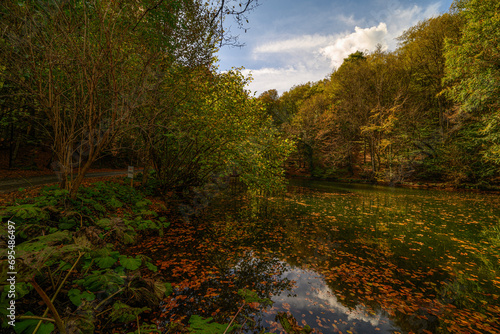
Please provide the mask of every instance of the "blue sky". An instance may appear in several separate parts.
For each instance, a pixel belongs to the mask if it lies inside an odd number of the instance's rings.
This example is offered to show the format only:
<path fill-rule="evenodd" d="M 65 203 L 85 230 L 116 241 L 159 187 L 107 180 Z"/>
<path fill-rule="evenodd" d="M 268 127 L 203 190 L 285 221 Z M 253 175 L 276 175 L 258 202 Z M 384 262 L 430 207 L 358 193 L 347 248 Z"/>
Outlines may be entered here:
<path fill-rule="evenodd" d="M 421 21 L 448 11 L 453 0 L 359 0 L 355 1 L 343 0 L 259 0 L 260 6 L 248 15 L 249 21 L 246 34 L 228 19 L 227 24 L 233 34 L 239 35 L 239 40 L 247 45 L 241 48 L 224 47 L 218 52 L 219 70 L 224 71 L 234 67 L 244 67 L 244 75 L 251 73 L 253 80 L 248 89 L 258 95 L 269 89 L 277 89 L 280 94 L 299 84 L 323 79 L 342 63 L 343 59 L 356 50 L 373 51 L 379 42 L 386 50 L 393 50 L 398 46 L 395 38 L 401 35 L 405 30 Z"/>

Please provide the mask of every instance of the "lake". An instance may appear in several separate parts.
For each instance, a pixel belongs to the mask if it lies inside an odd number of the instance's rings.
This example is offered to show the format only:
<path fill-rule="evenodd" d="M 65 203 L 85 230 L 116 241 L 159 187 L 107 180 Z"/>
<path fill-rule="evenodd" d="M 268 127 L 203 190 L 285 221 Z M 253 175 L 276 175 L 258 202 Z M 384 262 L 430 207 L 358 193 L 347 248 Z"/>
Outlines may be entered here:
<path fill-rule="evenodd" d="M 174 279 L 174 295 L 164 302 L 162 316 L 167 321 L 187 321 L 194 314 L 220 322 L 229 323 L 236 314 L 235 322 L 241 326 L 236 332 L 251 333 L 284 333 L 282 324 L 285 317 L 298 334 L 301 327 L 308 326 L 318 333 L 500 333 L 500 196 L 493 194 L 410 189 L 306 180 L 291 180 L 286 196 L 270 197 L 250 197 L 243 193 L 225 193 L 204 203 L 203 216 L 188 223 L 173 224 L 164 237 L 158 237 L 148 251 L 164 275 Z"/>

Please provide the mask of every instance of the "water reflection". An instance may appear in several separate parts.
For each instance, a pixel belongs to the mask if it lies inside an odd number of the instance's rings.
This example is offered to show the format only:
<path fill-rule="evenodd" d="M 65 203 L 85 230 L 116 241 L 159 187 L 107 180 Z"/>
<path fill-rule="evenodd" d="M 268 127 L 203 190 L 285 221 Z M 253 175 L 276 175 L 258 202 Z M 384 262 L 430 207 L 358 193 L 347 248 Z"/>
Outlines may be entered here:
<path fill-rule="evenodd" d="M 276 317 L 281 312 L 289 312 L 301 326 L 310 325 L 318 333 L 375 333 L 500 332 L 500 325 L 496 321 L 500 315 L 500 230 L 498 226 L 500 203 L 499 196 L 390 188 L 300 181 L 291 186 L 287 196 L 266 198 L 229 195 L 215 199 L 203 218 L 194 222 L 194 232 L 188 236 L 181 233 L 184 227 L 173 227 L 162 241 L 167 246 L 150 256 L 163 263 L 161 268 L 166 277 L 178 277 L 175 293 L 165 306 L 167 314 L 173 319 L 180 314 L 212 316 L 220 323 L 229 322 L 243 302 L 237 291 L 244 288 L 258 292 L 259 297 L 273 299 L 274 306 L 247 307 L 235 321 L 244 326 L 240 331 L 247 333 L 272 332 L 277 333 L 283 330 Z"/>
<path fill-rule="evenodd" d="M 371 310 L 364 305 L 359 304 L 352 308 L 346 307 L 329 287 L 321 276 L 311 270 L 306 270 L 295 268 L 289 268 L 283 277 L 295 282 L 294 295 L 290 295 L 286 296 L 282 295 L 274 297 L 275 305 L 268 313 L 266 320 L 268 322 L 271 329 L 279 330 L 279 326 L 274 320 L 273 315 L 280 311 L 290 312 L 298 321 L 303 326 L 308 325 L 319 330 L 324 334 L 350 331 L 354 333 L 373 333 L 390 332 L 397 329 L 385 313 L 381 310 L 375 311 Z"/>
<path fill-rule="evenodd" d="M 267 213 L 258 217 L 282 232 L 281 257 L 293 270 L 312 269 L 326 279 L 328 289 L 322 288 L 323 293 L 314 295 L 318 300 L 330 295 L 329 305 L 342 305 L 336 312 L 338 319 L 331 313 L 326 317 L 326 311 L 317 309 L 302 312 L 299 318 L 311 312 L 313 318 L 348 322 L 343 329 L 361 333 L 373 331 L 430 332 L 443 332 L 500 331 L 499 324 L 495 319 L 499 317 L 500 271 L 500 230 L 498 226 L 500 203 L 498 196 L 481 194 L 387 188 L 373 186 L 337 184 L 324 182 L 300 181 L 291 187 L 289 197 L 264 203 Z M 372 324 L 351 315 L 381 315 L 379 328 L 356 328 L 361 323 Z M 297 297 L 277 302 L 292 305 L 290 312 L 301 305 L 292 302 L 305 296 L 299 285 L 294 291 Z M 325 320 L 312 327 L 326 333 L 333 330 L 324 328 Z"/>

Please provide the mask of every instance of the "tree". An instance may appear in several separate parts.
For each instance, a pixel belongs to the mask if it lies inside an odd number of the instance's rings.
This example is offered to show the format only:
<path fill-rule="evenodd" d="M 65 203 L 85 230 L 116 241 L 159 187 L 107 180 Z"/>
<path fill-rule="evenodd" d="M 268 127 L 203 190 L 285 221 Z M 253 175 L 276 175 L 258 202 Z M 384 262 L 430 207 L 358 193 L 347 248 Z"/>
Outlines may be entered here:
<path fill-rule="evenodd" d="M 183 87 L 179 93 L 171 94 L 173 87 L 165 87 L 156 108 L 146 115 L 151 119 L 146 127 L 139 128 L 146 146 L 149 150 L 153 165 L 156 172 L 160 190 L 201 186 L 214 176 L 223 177 L 232 174 L 240 175 L 240 179 L 252 188 L 275 188 L 280 186 L 282 179 L 282 165 L 291 148 L 291 143 L 281 138 L 272 125 L 271 119 L 265 112 L 259 100 L 250 97 L 244 88 L 248 81 L 237 69 L 225 73 L 219 74 L 204 67 L 194 69 L 178 68 L 185 76 L 175 75 L 175 87 Z"/>
<path fill-rule="evenodd" d="M 407 30 L 398 38 L 399 42 L 399 46 L 398 53 L 405 63 L 406 69 L 411 75 L 410 89 L 413 96 L 414 105 L 424 110 L 428 110 L 423 120 L 429 121 L 428 125 L 435 129 L 437 124 L 439 128 L 439 141 L 442 141 L 448 126 L 448 121 L 446 115 L 452 105 L 448 99 L 440 93 L 444 88 L 443 82 L 445 63 L 444 48 L 446 39 L 455 40 L 459 37 L 463 21 L 458 15 L 445 14 L 422 21 Z"/>
<path fill-rule="evenodd" d="M 484 153 L 486 158 L 500 164 L 500 138 L 498 134 L 500 130 L 499 124 L 500 88 L 500 52 L 498 41 L 500 37 L 500 2 L 493 0 L 470 0 L 459 2 L 456 7 L 462 9 L 458 13 L 466 22 L 459 41 L 448 40 L 446 46 L 446 71 L 445 82 L 449 84 L 450 88 L 446 90 L 447 95 L 455 101 L 459 106 L 458 112 L 462 118 L 466 115 L 473 115 L 480 118 L 484 123 L 484 143 L 487 147 Z"/>
<path fill-rule="evenodd" d="M 30 97 L 31 107 L 41 113 L 48 123 L 47 129 L 57 161 L 56 167 L 61 175 L 61 186 L 69 190 L 72 197 L 76 196 L 77 190 L 90 166 L 128 125 L 131 115 L 150 103 L 150 98 L 164 79 L 163 70 L 171 66 L 198 67 L 212 63 L 216 42 L 230 39 L 230 35 L 221 27 L 225 17 L 232 14 L 238 23 L 245 18 L 244 14 L 255 6 L 257 0 L 248 0 L 244 2 L 219 1 L 212 4 L 191 0 L 154 1 L 147 0 L 140 3 L 130 0 L 120 2 L 99 0 L 44 2 L 26 0 L 3 2 L 0 8 L 2 34 L 1 57 L 9 66 L 2 74 L 3 79 L 19 88 L 22 94 Z M 78 167 L 75 180 L 68 179 L 74 167 Z M 229 9 L 229 5 L 238 3 L 242 9 Z"/>
<path fill-rule="evenodd" d="M 211 20 L 210 26 L 218 25 L 218 39 L 221 46 L 227 45 L 241 47 L 245 44 L 238 43 L 239 36 L 231 34 L 230 29 L 224 27 L 225 18 L 228 16 L 232 16 L 239 29 L 244 29 L 246 33 L 245 24 L 249 22 L 248 19 L 247 14 L 259 6 L 258 0 L 222 0 L 218 1 L 214 1 L 206 2 L 207 6 L 210 2 L 211 9 L 210 12 L 214 13 Z"/>
<path fill-rule="evenodd" d="M 52 141 L 52 147 L 57 158 L 57 168 L 61 176 L 61 186 L 69 190 L 74 198 L 86 172 L 102 151 L 115 137 L 144 92 L 138 90 L 149 77 L 147 70 L 150 59 L 140 56 L 146 48 L 138 31 L 132 30 L 131 21 L 136 21 L 141 12 L 140 8 L 132 2 L 124 3 L 120 6 L 114 2 L 88 1 L 41 2 L 25 1 L 21 2 L 7 2 L 2 4 L 2 27 L 4 41 L 1 52 L 4 58 L 9 60 L 9 66 L 5 73 L 5 80 L 14 83 L 27 96 L 32 96 L 32 108 L 40 110 L 49 123 L 48 133 Z M 76 178 L 68 181 L 74 167 L 78 167 Z"/>
<path fill-rule="evenodd" d="M 259 96 L 259 100 L 263 103 L 266 109 L 267 114 L 272 117 L 275 126 L 279 127 L 288 120 L 287 114 L 282 112 L 283 111 L 280 105 L 280 101 L 278 92 L 274 89 L 266 91 Z"/>
<path fill-rule="evenodd" d="M 317 86 L 314 95 L 307 94 L 308 97 L 301 102 L 297 112 L 294 116 L 291 122 L 291 131 L 297 139 L 299 151 L 308 163 L 311 170 L 314 171 L 318 159 L 317 144 L 316 138 L 318 129 L 318 121 L 323 114 L 329 107 L 329 101 L 327 98 Z M 323 83 L 318 83 L 318 86 L 323 86 Z"/>

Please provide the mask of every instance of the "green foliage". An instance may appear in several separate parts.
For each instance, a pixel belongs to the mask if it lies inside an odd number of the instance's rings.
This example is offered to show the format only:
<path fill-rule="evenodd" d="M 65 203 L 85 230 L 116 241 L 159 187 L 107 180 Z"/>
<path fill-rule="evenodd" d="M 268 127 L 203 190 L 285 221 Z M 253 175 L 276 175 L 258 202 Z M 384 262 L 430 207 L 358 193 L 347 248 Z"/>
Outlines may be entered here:
<path fill-rule="evenodd" d="M 51 265 L 58 262 L 62 258 L 66 258 L 71 259 L 76 257 L 75 253 L 87 250 L 91 246 L 87 239 L 81 239 L 71 240 L 71 235 L 69 231 L 59 231 L 47 235 L 38 237 L 22 243 L 16 246 L 16 257 L 22 260 L 20 269 L 22 269 L 26 273 L 40 271 L 43 267 Z"/>
<path fill-rule="evenodd" d="M 117 131 L 130 123 L 129 115 L 149 116 L 148 109 L 173 110 L 179 118 L 166 114 L 168 121 L 161 124 L 159 133 L 169 145 L 164 151 L 173 151 L 181 169 L 186 165 L 182 151 L 188 147 L 186 156 L 192 159 L 189 168 L 199 169 L 172 173 L 180 180 L 186 175 L 194 175 L 195 182 L 202 180 L 212 167 L 219 167 L 220 152 L 207 152 L 211 145 L 232 149 L 230 141 L 240 135 L 225 133 L 225 117 L 216 124 L 210 124 L 226 112 L 235 111 L 231 116 L 231 131 L 247 130 L 236 125 L 243 109 L 255 129 L 262 124 L 258 118 L 252 119 L 251 100 L 243 88 L 246 83 L 238 75 L 209 73 L 219 78 L 215 86 L 192 75 L 193 70 L 202 72 L 214 62 L 213 56 L 219 33 L 218 15 L 198 1 L 137 2 L 128 0 L 103 4 L 97 0 L 58 3 L 40 3 L 32 1 L 9 2 L 0 4 L 1 23 L 3 39 L 0 44 L 0 58 L 10 66 L 0 68 L 0 83 L 3 97 L 7 96 L 3 84 L 15 85 L 12 96 L 22 96 L 22 106 L 34 110 L 21 119 L 22 110 L 10 111 L 10 119 L 6 120 L 2 112 L 0 123 L 4 126 L 18 124 L 29 124 L 30 129 L 18 133 L 37 133 L 48 130 L 47 138 L 59 162 L 63 189 L 53 186 L 42 189 L 39 196 L 18 205 L 6 207 L 0 215 L 15 218 L 20 242 L 15 249 L 19 267 L 30 267 L 29 275 L 23 270 L 18 278 L 29 279 L 36 271 L 36 278 L 44 290 L 50 284 L 57 285 L 69 269 L 76 285 L 69 290 L 68 297 L 77 309 L 67 302 L 54 304 L 72 309 L 60 311 L 69 332 L 93 332 L 94 311 L 85 308 L 96 295 L 149 289 L 163 297 L 171 293 L 172 285 L 156 281 L 137 288 L 131 285 L 130 271 L 139 269 L 143 265 L 153 271 L 159 269 L 148 259 L 122 255 L 103 245 L 112 240 L 116 245 L 134 242 L 138 231 L 162 231 L 170 223 L 147 207 L 152 203 L 139 191 L 128 186 L 110 182 L 99 182 L 89 187 L 78 189 L 84 173 L 90 165 L 112 141 L 120 145 L 138 134 L 116 138 Z M 158 87 L 164 83 L 183 84 L 179 77 L 186 74 L 194 85 L 180 89 L 189 96 L 185 103 L 157 104 L 157 98 L 171 100 L 177 93 L 167 87 L 158 93 Z M 133 320 L 147 308 L 132 308 L 120 302 L 115 304 L 110 317 L 114 320 L 125 322 Z M 122 97 L 128 95 L 132 107 L 124 113 Z M 205 140 L 207 145 L 190 152 L 189 147 Z M 31 330 L 33 321 L 19 323 L 19 331 L 24 333 L 23 324 Z M 48 108 L 46 102 L 53 99 L 60 101 Z M 47 324 L 43 324 L 38 333 L 47 332 Z M 68 291 L 68 282 L 62 282 L 63 291 Z M 86 252 L 79 263 L 74 263 L 81 253 Z M 77 179 L 66 177 L 77 171 Z M 20 104 L 12 99 L 4 104 Z M 36 115 L 28 122 L 23 121 L 32 114 Z M 18 287 L 26 287 L 24 283 L 18 282 Z M 139 93 L 137 87 L 147 87 Z M 56 57 L 59 65 L 52 66 Z M 114 299 L 123 298 L 118 293 Z M 191 132 L 191 124 L 197 127 Z M 238 110 L 241 101 L 244 107 Z M 222 169 L 226 171 L 228 162 Z"/>
<path fill-rule="evenodd" d="M 77 222 L 75 218 L 71 218 L 63 217 L 58 225 L 58 228 L 61 230 L 70 230 L 74 228 L 77 224 Z"/>
<path fill-rule="evenodd" d="M 133 321 L 142 313 L 147 310 L 149 311 L 151 309 L 147 307 L 137 308 L 131 307 L 121 302 L 117 302 L 113 304 L 113 309 L 110 314 L 110 318 L 114 321 L 119 321 L 125 323 Z"/>
<path fill-rule="evenodd" d="M 189 332 L 195 334 L 221 334 L 225 332 L 228 326 L 227 324 L 221 324 L 214 322 L 212 317 L 204 319 L 200 316 L 196 315 L 192 315 L 189 320 Z M 229 332 L 238 326 L 232 325 L 228 330 Z"/>
<path fill-rule="evenodd" d="M 157 266 L 152 264 L 153 263 L 148 262 L 145 264 L 148 269 L 154 272 L 157 272 L 158 270 Z"/>
<path fill-rule="evenodd" d="M 499 26 L 498 1 L 458 1 L 453 12 L 425 20 L 410 28 L 399 37 L 399 48 L 393 52 L 386 52 L 380 47 L 370 52 L 357 52 L 349 55 L 328 79 L 295 87 L 278 98 L 271 90 L 260 96 L 270 110 L 286 108 L 291 116 L 278 126 L 283 133 L 297 141 L 298 154 L 294 155 L 294 162 L 306 163 L 310 174 L 319 178 L 369 176 L 369 178 L 397 184 L 412 180 L 447 181 L 459 186 L 466 183 L 483 185 L 498 181 L 500 158 L 500 122 L 498 117 L 500 72 L 497 65 L 499 57 L 497 45 Z"/>
<path fill-rule="evenodd" d="M 114 208 L 116 208 L 114 209 L 123 207 L 123 203 L 118 200 L 114 197 L 110 199 L 108 203 L 110 207 Z"/>
<path fill-rule="evenodd" d="M 291 315 L 287 313 L 283 312 L 278 312 L 276 318 L 282 326 L 286 334 L 308 334 L 312 332 L 314 330 L 309 326 L 307 325 L 303 327 L 301 327 L 297 324 L 297 320 Z"/>
<path fill-rule="evenodd" d="M 350 63 L 354 63 L 362 60 L 366 60 L 367 58 L 363 52 L 358 50 L 358 51 L 355 52 L 351 54 L 346 58 L 342 62 L 346 64 Z"/>
<path fill-rule="evenodd" d="M 162 287 L 161 286 L 160 291 L 164 291 L 163 292 L 164 297 L 168 297 L 173 291 L 173 288 L 171 284 L 171 283 L 166 282 L 168 283 L 164 283 Z"/>
<path fill-rule="evenodd" d="M 150 180 L 150 186 L 161 192 L 177 188 L 186 188 L 190 186 L 200 186 L 208 182 L 213 175 L 223 176 L 234 173 L 241 174 L 241 180 L 252 188 L 279 188 L 283 186 L 283 162 L 293 147 L 291 141 L 284 138 L 274 129 L 272 120 L 266 113 L 260 101 L 251 98 L 245 88 L 250 78 L 245 78 L 239 70 L 232 70 L 225 73 L 219 73 L 202 68 L 191 70 L 180 68 L 173 68 L 169 74 L 164 88 L 166 95 L 181 85 L 184 90 L 177 92 L 177 97 L 164 102 L 170 105 L 171 114 L 161 114 L 153 109 L 150 113 L 158 116 L 141 119 L 138 123 L 146 123 L 144 127 L 148 132 L 144 144 L 151 153 L 157 180 Z M 154 124 L 149 124 L 151 118 L 156 120 Z"/>
<path fill-rule="evenodd" d="M 30 240 L 20 244 L 16 246 L 16 250 L 21 253 L 25 252 L 30 253 L 39 252 L 37 251 L 43 250 L 52 245 L 57 245 L 62 244 L 71 240 L 71 234 L 67 231 L 58 231 L 60 232 L 53 233 L 45 236 L 41 236 Z"/>
<path fill-rule="evenodd" d="M 107 218 L 102 218 L 104 219 L 99 219 L 95 224 L 100 227 L 104 229 L 105 230 L 109 230 L 111 229 L 113 225 L 111 221 L 111 219 Z"/>
<path fill-rule="evenodd" d="M 117 261 L 117 259 L 111 256 L 107 256 L 105 257 L 97 258 L 95 261 L 96 264 L 99 268 L 104 269 L 111 268 Z"/>
<path fill-rule="evenodd" d="M 449 40 L 446 46 L 446 74 L 445 81 L 451 85 L 446 92 L 460 107 L 459 116 L 470 113 L 480 116 L 485 124 L 484 133 L 486 137 L 486 144 L 483 153 L 487 159 L 500 164 L 498 129 L 498 111 L 500 104 L 500 69 L 498 65 L 500 61 L 500 51 L 498 47 L 498 41 L 500 37 L 500 6 L 497 0 L 470 0 L 460 4 L 458 14 L 465 20 L 465 26 L 459 41 Z"/>
<path fill-rule="evenodd" d="M 152 203 L 150 200 L 146 199 L 143 199 L 135 202 L 135 207 L 139 209 L 143 209 L 145 208 Z"/>
<path fill-rule="evenodd" d="M 49 216 L 47 212 L 38 207 L 34 204 L 24 204 L 20 205 L 7 207 L 2 213 L 2 216 L 10 216 L 14 219 L 17 218 L 20 220 L 32 220 L 39 221 L 48 219 Z"/>
<path fill-rule="evenodd" d="M 146 208 L 152 203 L 144 198 L 144 194 L 128 186 L 112 182 L 98 182 L 89 187 L 82 188 L 75 201 L 68 197 L 68 191 L 59 189 L 55 186 L 45 187 L 41 190 L 41 195 L 33 199 L 26 199 L 24 204 L 9 206 L 0 211 L 2 216 L 25 221 L 20 223 L 16 231 L 19 236 L 26 239 L 43 234 L 51 234 L 60 230 L 65 230 L 69 232 L 76 231 L 82 227 L 94 225 L 109 233 L 100 234 L 103 239 L 107 235 L 127 244 L 135 242 L 137 231 L 159 230 L 161 235 L 164 228 L 170 225 L 164 217 L 159 218 L 157 213 Z M 129 218 L 109 218 L 109 212 L 126 205 L 132 209 L 133 214 L 128 214 Z M 40 250 L 44 247 L 42 242 L 36 249 Z M 142 219 L 146 215 L 150 219 Z"/>
<path fill-rule="evenodd" d="M 26 282 L 16 282 L 15 289 L 15 300 L 20 300 L 34 289 L 31 284 Z M 10 305 L 11 298 L 8 298 L 8 290 L 4 289 L 0 295 L 0 315 L 5 316 L 10 313 L 7 309 Z M 0 278 L 5 282 L 7 278 L 7 266 L 4 267 L 0 273 L 2 274 Z M 2 328 L 5 324 L 2 321 Z"/>
<path fill-rule="evenodd" d="M 498 1 L 492 0 L 470 0 L 465 3 L 464 9 L 458 13 L 467 21 L 460 40 L 457 44 L 449 40 L 446 49 L 446 80 L 453 85 L 448 92 L 461 106 L 464 111 L 481 111 L 487 108 L 498 106 L 499 89 L 498 84 L 500 72 L 497 65 L 500 55 L 498 48 L 498 39 L 500 35 L 500 20 L 499 16 L 500 8 Z"/>
<path fill-rule="evenodd" d="M 40 320 L 30 319 L 26 319 L 21 321 L 16 321 L 14 328 L 16 334 L 31 334 L 37 326 Z M 48 334 L 53 333 L 55 327 L 53 323 L 49 322 L 43 322 L 39 329 L 38 329 L 37 333 L 44 334 Z M 34 315 L 32 312 L 27 312 L 25 315 L 31 316 Z"/>
<path fill-rule="evenodd" d="M 78 193 L 77 199 L 70 201 L 80 212 L 87 214 L 93 214 L 93 212 L 87 208 L 92 207 L 97 210 L 100 217 L 102 212 L 103 213 L 107 212 L 107 209 L 112 210 L 123 207 L 124 203 L 138 203 L 136 202 L 148 203 L 148 201 L 144 199 L 144 195 L 135 189 L 127 185 L 114 182 L 96 182 L 90 187 L 82 188 Z"/>
<path fill-rule="evenodd" d="M 315 166 L 316 167 L 312 170 L 311 175 L 316 178 L 326 179 L 331 180 L 337 180 L 340 176 L 349 174 L 347 168 L 329 167 L 331 168 Z"/>
<path fill-rule="evenodd" d="M 274 302 L 268 298 L 262 298 L 258 296 L 257 292 L 247 289 L 241 289 L 237 291 L 239 296 L 240 295 L 244 300 L 246 304 L 254 303 L 256 302 L 263 305 L 271 306 Z"/>
<path fill-rule="evenodd" d="M 120 263 L 125 269 L 131 270 L 135 270 L 138 269 L 141 265 L 142 263 L 141 259 L 129 257 L 127 256 L 121 256 L 119 257 Z"/>
<path fill-rule="evenodd" d="M 68 291 L 68 296 L 72 303 L 76 306 L 80 306 L 82 302 L 83 299 L 90 301 L 94 300 L 96 298 L 95 294 L 91 292 L 83 291 L 83 292 L 78 289 L 72 289 Z"/>
<path fill-rule="evenodd" d="M 76 284 L 81 285 L 86 289 L 92 291 L 90 292 L 104 291 L 108 294 L 111 294 L 119 290 L 124 283 L 125 282 L 123 278 L 115 272 L 108 269 L 104 271 L 100 270 L 96 271 L 92 271 L 92 274 L 88 275 L 84 278 L 75 281 Z"/>

